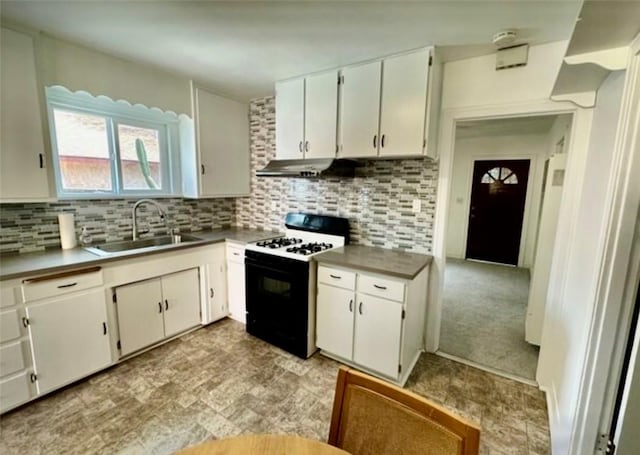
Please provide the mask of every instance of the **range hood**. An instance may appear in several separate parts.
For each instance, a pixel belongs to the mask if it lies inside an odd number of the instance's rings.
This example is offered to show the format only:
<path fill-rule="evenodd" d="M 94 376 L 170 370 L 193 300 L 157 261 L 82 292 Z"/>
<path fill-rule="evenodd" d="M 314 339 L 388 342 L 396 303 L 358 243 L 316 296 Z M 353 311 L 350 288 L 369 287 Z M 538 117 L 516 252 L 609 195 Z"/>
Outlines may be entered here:
<path fill-rule="evenodd" d="M 302 160 L 298 159 L 290 160 L 273 160 L 269 162 L 265 168 L 256 171 L 256 176 L 261 177 L 305 177 L 309 178 L 325 176 L 329 177 L 333 176 L 348 177 L 353 177 L 355 168 L 363 165 L 356 161 L 345 159 L 338 159 L 328 158 L 326 159 L 306 159 Z"/>

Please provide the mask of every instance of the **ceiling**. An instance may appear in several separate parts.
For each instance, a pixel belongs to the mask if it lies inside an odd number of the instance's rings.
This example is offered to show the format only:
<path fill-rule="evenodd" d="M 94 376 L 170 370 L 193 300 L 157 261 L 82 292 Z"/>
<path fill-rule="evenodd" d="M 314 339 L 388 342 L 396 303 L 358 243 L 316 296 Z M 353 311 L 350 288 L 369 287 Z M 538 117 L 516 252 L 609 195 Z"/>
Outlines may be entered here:
<path fill-rule="evenodd" d="M 554 122 L 558 115 L 548 115 L 544 116 L 533 116 L 508 118 L 459 122 L 456 126 L 456 138 L 460 139 L 493 136 L 509 136 L 529 134 L 545 134 L 549 132 Z"/>
<path fill-rule="evenodd" d="M 41 30 L 51 35 L 128 59 L 139 61 L 190 77 L 218 91 L 240 99 L 248 99 L 273 93 L 274 81 L 377 57 L 427 45 L 443 46 L 444 58 L 450 60 L 492 53 L 495 49 L 490 40 L 494 33 L 505 28 L 517 29 L 519 37 L 517 43 L 527 42 L 532 45 L 570 38 L 582 0 L 438 0 L 418 2 L 386 1 L 346 1 L 330 2 L 308 1 L 262 2 L 172 1 L 3 1 L 0 14 L 9 20 Z"/>

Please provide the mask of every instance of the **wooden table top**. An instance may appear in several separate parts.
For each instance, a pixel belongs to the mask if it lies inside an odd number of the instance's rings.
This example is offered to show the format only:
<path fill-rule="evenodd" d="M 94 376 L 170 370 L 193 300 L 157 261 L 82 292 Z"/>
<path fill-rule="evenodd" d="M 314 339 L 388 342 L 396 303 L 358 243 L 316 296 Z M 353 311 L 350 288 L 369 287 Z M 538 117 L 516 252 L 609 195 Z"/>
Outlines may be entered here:
<path fill-rule="evenodd" d="M 182 450 L 176 455 L 212 455 L 245 454 L 284 455 L 288 454 L 303 455 L 347 455 L 347 452 L 322 442 L 291 435 L 264 435 L 248 435 L 211 441 Z"/>

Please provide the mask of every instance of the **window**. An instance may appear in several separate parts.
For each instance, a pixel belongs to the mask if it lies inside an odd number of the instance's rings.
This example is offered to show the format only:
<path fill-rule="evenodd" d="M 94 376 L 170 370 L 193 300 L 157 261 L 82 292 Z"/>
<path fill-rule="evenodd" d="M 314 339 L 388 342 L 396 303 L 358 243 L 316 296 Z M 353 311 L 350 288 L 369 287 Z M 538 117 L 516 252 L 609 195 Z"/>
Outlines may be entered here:
<path fill-rule="evenodd" d="M 493 184 L 497 183 L 506 184 L 518 184 L 518 180 L 516 174 L 510 169 L 506 167 L 496 167 L 491 169 L 484 174 L 481 179 L 481 183 L 486 184 Z"/>
<path fill-rule="evenodd" d="M 60 87 L 49 87 L 47 91 L 47 96 L 57 190 L 59 197 L 104 197 L 150 195 L 172 195 L 178 186 L 174 180 L 169 150 L 170 141 L 177 131 L 177 116 L 145 108 L 94 97 L 85 93 L 71 93 Z"/>

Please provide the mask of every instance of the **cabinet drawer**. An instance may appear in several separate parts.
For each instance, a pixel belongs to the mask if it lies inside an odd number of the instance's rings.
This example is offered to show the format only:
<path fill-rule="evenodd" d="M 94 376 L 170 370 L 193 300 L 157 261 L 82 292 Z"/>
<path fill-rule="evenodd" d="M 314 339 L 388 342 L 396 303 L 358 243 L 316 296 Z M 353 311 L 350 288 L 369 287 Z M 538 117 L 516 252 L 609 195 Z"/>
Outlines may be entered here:
<path fill-rule="evenodd" d="M 20 324 L 18 310 L 14 309 L 0 312 L 0 342 L 4 342 L 20 337 Z"/>
<path fill-rule="evenodd" d="M 320 266 L 318 270 L 318 282 L 327 284 L 351 290 L 355 290 L 355 280 L 356 274 L 350 271 L 322 266 Z"/>
<path fill-rule="evenodd" d="M 24 302 L 27 302 L 41 299 L 65 294 L 102 285 L 103 281 L 102 271 L 99 266 L 85 269 L 33 278 L 24 281 L 22 287 Z"/>
<path fill-rule="evenodd" d="M 22 342 L 18 341 L 1 347 L 0 348 L 0 377 L 6 376 L 21 370 L 25 368 L 25 364 L 22 346 Z"/>
<path fill-rule="evenodd" d="M 8 379 L 0 380 L 0 412 L 2 412 L 17 405 L 27 401 L 31 398 L 31 388 L 29 378 L 29 372 L 25 372 L 25 373 Z"/>
<path fill-rule="evenodd" d="M 245 248 L 241 246 L 232 245 L 227 243 L 226 252 L 226 257 L 229 262 L 240 263 L 244 264 L 244 260 Z"/>
<path fill-rule="evenodd" d="M 402 282 L 396 281 L 374 276 L 359 274 L 358 277 L 358 291 L 367 294 L 401 302 L 404 302 L 404 296 L 405 284 Z"/>

